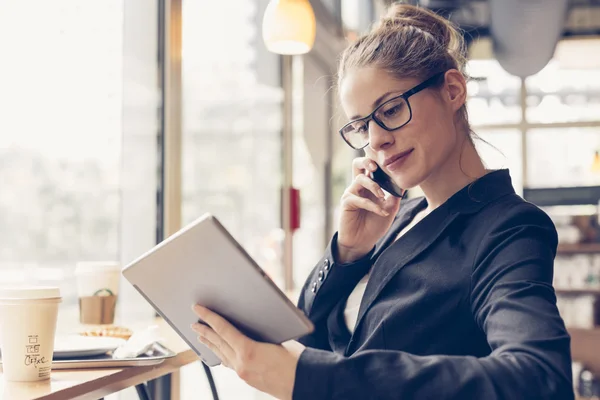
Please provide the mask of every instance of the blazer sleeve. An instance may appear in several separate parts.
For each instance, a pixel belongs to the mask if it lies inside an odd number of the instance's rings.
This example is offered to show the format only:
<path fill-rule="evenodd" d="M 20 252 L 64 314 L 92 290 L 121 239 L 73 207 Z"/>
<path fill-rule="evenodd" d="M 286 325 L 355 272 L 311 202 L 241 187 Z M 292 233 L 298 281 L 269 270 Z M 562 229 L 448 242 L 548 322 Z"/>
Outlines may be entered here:
<path fill-rule="evenodd" d="M 312 271 L 304 284 L 299 297 L 298 306 L 314 324 L 315 329 L 312 333 L 297 340 L 306 346 L 321 349 L 330 350 L 328 338 L 326 319 L 335 305 L 343 299 L 348 297 L 354 288 L 371 267 L 373 250 L 362 258 L 351 263 L 339 264 L 335 257 L 335 250 L 337 246 L 337 234 L 336 232 L 327 248 L 325 254 Z"/>
<path fill-rule="evenodd" d="M 571 371 L 570 339 L 556 306 L 556 297 L 552 286 L 553 264 L 557 243 L 556 229 L 547 215 L 533 205 L 525 204 L 516 206 L 490 222 L 490 230 L 478 245 L 471 277 L 471 302 L 473 317 L 487 337 L 492 354 L 481 358 L 470 356 L 418 356 L 399 351 L 373 350 L 358 352 L 349 357 L 326 351 L 308 348 L 302 353 L 297 367 L 293 399 L 450 399 L 542 399 L 574 399 Z"/>

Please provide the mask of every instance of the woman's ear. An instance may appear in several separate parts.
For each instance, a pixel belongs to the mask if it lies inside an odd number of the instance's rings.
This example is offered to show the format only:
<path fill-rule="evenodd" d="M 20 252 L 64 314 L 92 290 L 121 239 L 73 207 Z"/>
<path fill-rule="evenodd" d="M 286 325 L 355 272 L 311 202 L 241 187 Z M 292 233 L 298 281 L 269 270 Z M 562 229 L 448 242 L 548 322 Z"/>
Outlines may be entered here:
<path fill-rule="evenodd" d="M 453 111 L 458 111 L 465 103 L 467 98 L 466 81 L 462 73 L 454 68 L 445 72 L 445 81 L 443 89 L 444 94 L 444 98 L 450 105 Z"/>

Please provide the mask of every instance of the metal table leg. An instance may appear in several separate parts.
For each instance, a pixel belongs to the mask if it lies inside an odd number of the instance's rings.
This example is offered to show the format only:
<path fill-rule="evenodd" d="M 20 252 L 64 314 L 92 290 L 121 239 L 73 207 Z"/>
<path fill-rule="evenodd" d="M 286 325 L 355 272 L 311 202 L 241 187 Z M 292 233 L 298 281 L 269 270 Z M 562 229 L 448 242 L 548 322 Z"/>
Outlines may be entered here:
<path fill-rule="evenodd" d="M 153 400 L 171 400 L 171 381 L 173 375 L 169 374 L 164 376 L 148 381 L 146 386 L 148 392 L 150 396 L 149 398 Z"/>
<path fill-rule="evenodd" d="M 141 383 L 141 384 L 136 385 L 136 390 L 140 399 L 141 400 L 151 400 L 151 398 L 149 394 L 148 389 L 145 383 Z"/>

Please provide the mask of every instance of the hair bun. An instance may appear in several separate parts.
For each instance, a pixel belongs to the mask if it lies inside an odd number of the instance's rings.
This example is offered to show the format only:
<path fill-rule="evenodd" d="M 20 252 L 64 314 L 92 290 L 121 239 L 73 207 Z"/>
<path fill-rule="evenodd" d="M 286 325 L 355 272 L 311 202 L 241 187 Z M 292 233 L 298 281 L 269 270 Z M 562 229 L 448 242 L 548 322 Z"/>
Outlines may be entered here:
<path fill-rule="evenodd" d="M 379 29 L 402 29 L 408 27 L 412 27 L 432 35 L 436 42 L 445 48 L 452 54 L 457 56 L 463 52 L 462 37 L 458 30 L 450 21 L 443 17 L 428 9 L 401 3 L 394 3 L 388 10 L 386 14 L 380 21 Z"/>

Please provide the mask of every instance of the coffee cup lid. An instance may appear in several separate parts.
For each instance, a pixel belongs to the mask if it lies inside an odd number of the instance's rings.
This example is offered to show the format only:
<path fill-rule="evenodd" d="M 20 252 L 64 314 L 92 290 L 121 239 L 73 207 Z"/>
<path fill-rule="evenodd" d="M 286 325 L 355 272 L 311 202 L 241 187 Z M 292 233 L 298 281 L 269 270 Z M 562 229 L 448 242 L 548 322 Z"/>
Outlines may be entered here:
<path fill-rule="evenodd" d="M 75 273 L 78 274 L 99 273 L 115 271 L 120 271 L 120 263 L 113 261 L 92 261 L 88 262 L 80 262 L 76 264 Z"/>
<path fill-rule="evenodd" d="M 45 286 L 18 286 L 16 287 L 0 287 L 0 299 L 28 300 L 33 299 L 61 298 L 60 289 L 57 287 Z"/>

